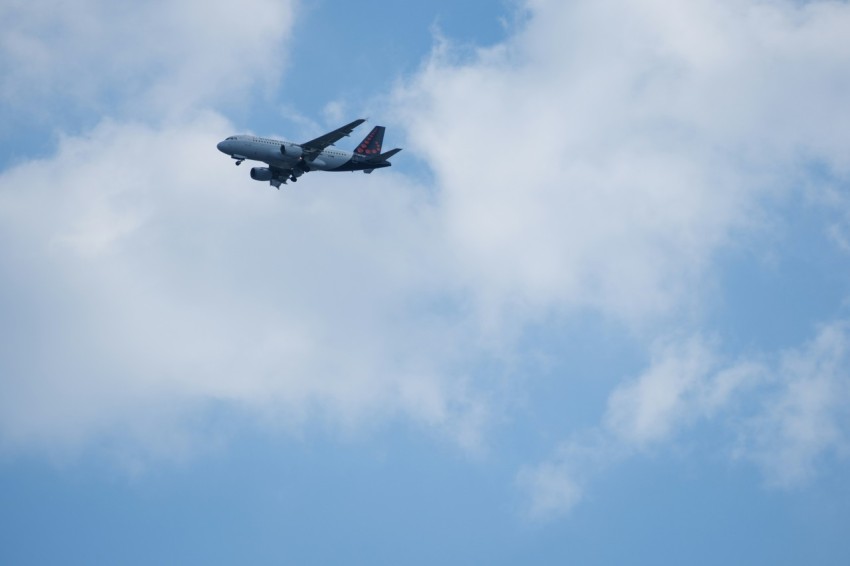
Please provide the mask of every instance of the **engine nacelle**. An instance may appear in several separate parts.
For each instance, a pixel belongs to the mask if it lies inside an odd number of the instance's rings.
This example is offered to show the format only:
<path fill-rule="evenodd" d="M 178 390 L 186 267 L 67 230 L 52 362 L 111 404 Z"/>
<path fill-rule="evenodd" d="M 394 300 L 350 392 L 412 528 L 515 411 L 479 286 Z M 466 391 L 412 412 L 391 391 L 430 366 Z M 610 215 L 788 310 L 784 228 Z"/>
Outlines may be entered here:
<path fill-rule="evenodd" d="M 297 159 L 301 157 L 303 153 L 302 147 L 296 144 L 283 143 L 280 148 L 281 154 L 289 158 Z"/>
<path fill-rule="evenodd" d="M 269 168 L 259 167 L 255 167 L 250 170 L 250 175 L 252 179 L 259 181 L 268 181 L 272 180 L 273 176 L 272 172 Z"/>

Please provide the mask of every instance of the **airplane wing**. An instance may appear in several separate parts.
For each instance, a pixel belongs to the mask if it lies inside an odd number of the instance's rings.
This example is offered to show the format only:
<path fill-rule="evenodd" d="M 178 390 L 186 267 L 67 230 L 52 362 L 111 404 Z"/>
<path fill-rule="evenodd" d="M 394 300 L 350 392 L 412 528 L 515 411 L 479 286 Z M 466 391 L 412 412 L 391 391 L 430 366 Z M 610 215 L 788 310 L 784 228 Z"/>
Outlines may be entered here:
<path fill-rule="evenodd" d="M 305 143 L 301 143 L 301 147 L 307 152 L 312 153 L 319 153 L 327 147 L 335 143 L 344 137 L 349 136 L 357 126 L 365 122 L 365 119 L 358 119 L 333 131 Z"/>

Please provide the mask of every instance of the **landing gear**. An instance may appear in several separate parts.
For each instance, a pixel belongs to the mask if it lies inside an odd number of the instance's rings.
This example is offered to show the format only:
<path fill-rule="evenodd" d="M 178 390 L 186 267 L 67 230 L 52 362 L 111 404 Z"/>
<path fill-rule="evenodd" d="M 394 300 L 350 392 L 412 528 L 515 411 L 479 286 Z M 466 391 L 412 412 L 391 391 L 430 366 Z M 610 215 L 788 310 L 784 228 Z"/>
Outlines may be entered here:
<path fill-rule="evenodd" d="M 237 166 L 241 165 L 241 163 L 245 160 L 241 159 L 237 159 L 239 160 L 236 160 L 235 165 Z"/>
<path fill-rule="evenodd" d="M 292 175 L 290 178 L 291 181 L 293 182 L 297 182 L 298 179 L 297 178 L 295 175 Z"/>

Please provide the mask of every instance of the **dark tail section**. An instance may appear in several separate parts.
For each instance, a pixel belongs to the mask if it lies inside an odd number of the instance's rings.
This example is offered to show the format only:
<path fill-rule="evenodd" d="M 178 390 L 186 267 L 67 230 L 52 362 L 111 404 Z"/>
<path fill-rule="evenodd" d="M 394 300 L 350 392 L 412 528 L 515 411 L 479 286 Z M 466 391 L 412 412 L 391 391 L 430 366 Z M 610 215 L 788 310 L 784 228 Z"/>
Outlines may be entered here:
<path fill-rule="evenodd" d="M 363 164 L 363 171 L 368 174 L 372 173 L 375 169 L 389 167 L 393 164 L 389 163 L 389 158 L 401 151 L 401 148 L 396 148 L 384 153 L 367 158 Z"/>
<path fill-rule="evenodd" d="M 357 147 L 354 151 L 355 154 L 371 157 L 380 155 L 385 129 L 383 126 L 375 126 L 372 130 Z"/>

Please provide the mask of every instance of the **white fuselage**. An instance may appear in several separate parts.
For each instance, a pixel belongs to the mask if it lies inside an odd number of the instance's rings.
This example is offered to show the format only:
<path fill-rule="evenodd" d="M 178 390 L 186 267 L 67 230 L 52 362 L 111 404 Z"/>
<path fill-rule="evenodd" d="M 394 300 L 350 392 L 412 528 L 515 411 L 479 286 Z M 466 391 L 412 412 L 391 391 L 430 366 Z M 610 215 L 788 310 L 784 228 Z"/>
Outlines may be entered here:
<path fill-rule="evenodd" d="M 248 135 L 231 136 L 217 145 L 219 150 L 234 157 L 264 162 L 272 166 L 284 169 L 293 169 L 303 158 L 311 170 L 319 170 L 330 171 L 337 170 L 355 157 L 352 152 L 341 150 L 331 147 L 326 148 L 314 156 L 303 156 L 299 145 L 285 140 L 277 140 Z"/>

